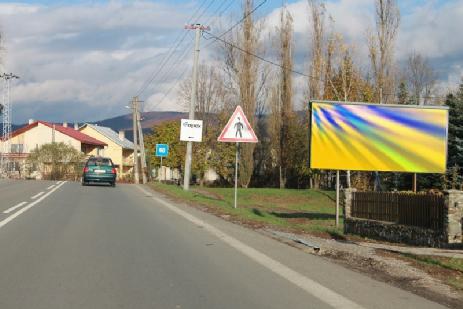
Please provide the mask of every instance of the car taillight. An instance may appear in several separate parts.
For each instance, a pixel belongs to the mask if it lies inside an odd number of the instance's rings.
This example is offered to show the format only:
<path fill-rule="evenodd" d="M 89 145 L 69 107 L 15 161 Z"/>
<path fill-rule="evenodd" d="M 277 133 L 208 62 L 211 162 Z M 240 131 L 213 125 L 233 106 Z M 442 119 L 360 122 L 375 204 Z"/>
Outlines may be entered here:
<path fill-rule="evenodd" d="M 112 168 L 111 172 L 112 174 L 116 174 L 117 172 L 115 168 Z"/>
<path fill-rule="evenodd" d="M 88 167 L 84 167 L 83 172 L 85 173 L 89 171 L 89 168 Z"/>

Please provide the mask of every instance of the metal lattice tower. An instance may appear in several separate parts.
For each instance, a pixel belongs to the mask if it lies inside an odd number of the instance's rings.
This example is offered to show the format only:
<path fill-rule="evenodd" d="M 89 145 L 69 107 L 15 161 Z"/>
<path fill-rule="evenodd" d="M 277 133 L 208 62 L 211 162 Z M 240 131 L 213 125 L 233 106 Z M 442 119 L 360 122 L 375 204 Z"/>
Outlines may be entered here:
<path fill-rule="evenodd" d="M 0 166 L 3 173 L 9 173 L 9 155 L 11 151 L 11 147 L 12 115 L 12 110 L 10 100 L 10 79 L 18 79 L 19 77 L 11 73 L 7 74 L 5 73 L 0 76 L 4 81 L 3 86 L 2 105 L 3 103 L 2 124 L 3 128 L 2 133 L 3 144 L 1 158 Z"/>

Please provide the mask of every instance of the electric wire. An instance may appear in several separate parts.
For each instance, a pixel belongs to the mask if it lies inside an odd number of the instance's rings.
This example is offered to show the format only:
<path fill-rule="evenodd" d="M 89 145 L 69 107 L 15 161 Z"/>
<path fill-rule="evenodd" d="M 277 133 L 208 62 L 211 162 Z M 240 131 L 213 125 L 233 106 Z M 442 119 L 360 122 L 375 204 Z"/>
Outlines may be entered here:
<path fill-rule="evenodd" d="M 255 54 L 246 50 L 242 48 L 211 33 L 207 31 L 203 31 L 206 33 L 216 40 L 213 42 L 220 41 L 229 46 L 242 52 L 252 56 L 262 61 L 289 71 L 296 74 L 310 78 L 312 78 L 311 76 L 296 70 L 288 68 L 278 63 Z"/>
<path fill-rule="evenodd" d="M 170 69 L 163 74 L 159 79 L 159 80 L 163 81 L 167 79 L 170 75 L 186 57 L 188 53 L 188 49 L 184 49 L 182 54 L 178 57 L 174 64 L 172 64 Z M 225 0 L 226 1 L 222 1 L 221 3 L 216 9 L 213 14 L 213 15 L 217 13 L 227 1 Z M 206 25 L 209 24 L 210 20 L 214 17 L 211 17 L 206 23 Z M 191 41 L 192 43 L 194 39 L 192 37 Z M 230 2 L 233 3 L 233 0 Z"/>
<path fill-rule="evenodd" d="M 264 0 L 260 3 L 253 9 L 242 17 L 239 21 L 234 24 L 228 29 L 222 33 L 219 37 L 223 36 L 231 31 L 240 24 L 249 16 L 255 12 L 267 2 L 267 0 Z M 168 95 L 181 81 L 187 70 L 184 70 L 180 77 L 178 79 L 176 83 L 171 87 L 169 89 L 165 95 L 164 95 L 162 100 L 150 108 L 153 108 L 162 104 Z M 224 12 L 230 8 L 233 3 L 233 1 L 231 1 L 227 7 L 222 11 L 220 12 L 219 16 L 223 14 Z M 211 43 L 205 46 L 204 48 L 206 48 L 213 44 L 215 42 L 211 42 Z M 172 67 L 171 72 L 173 69 Z"/>
<path fill-rule="evenodd" d="M 228 29 L 219 35 L 219 38 L 221 38 L 225 35 L 230 32 L 236 27 L 244 21 L 247 17 L 251 15 L 255 12 L 267 2 L 269 0 L 264 0 L 253 9 L 242 17 L 239 21 L 234 24 Z M 205 46 L 205 48 L 206 48 L 213 44 L 215 42 L 212 42 Z"/>
<path fill-rule="evenodd" d="M 173 42 L 170 49 L 168 51 L 157 70 L 154 71 L 137 92 L 136 96 L 140 96 L 150 85 L 159 74 L 173 55 L 175 51 L 186 38 L 188 32 L 180 31 L 179 32 L 176 38 Z M 204 0 L 191 16 L 188 22 L 190 22 L 195 19 L 196 19 L 201 17 L 195 17 L 201 10 L 208 0 Z M 210 0 L 208 6 L 203 11 L 200 15 L 201 16 L 203 15 L 213 2 L 215 0 Z"/>
<path fill-rule="evenodd" d="M 171 86 L 160 101 L 152 106 L 150 106 L 150 109 L 153 109 L 158 106 L 162 104 L 170 93 L 175 89 L 182 80 L 189 68 L 187 66 L 182 72 L 178 78 L 174 85 Z M 180 64 L 185 59 L 188 54 L 189 49 L 185 49 L 181 55 L 177 59 L 176 63 L 171 66 L 170 70 L 165 72 L 165 74 L 159 80 L 165 80 Z M 224 5 L 227 1 L 225 0 L 217 7 L 212 16 L 206 23 L 207 24 L 211 23 L 211 19 L 217 17 L 215 16 Z M 217 15 L 221 16 L 224 12 L 230 8 L 233 3 L 233 0 L 231 0 L 227 6 Z"/>
<path fill-rule="evenodd" d="M 225 44 L 229 46 L 242 52 L 252 56 L 262 61 L 272 65 L 291 72 L 298 75 L 315 80 L 323 82 L 327 81 L 326 79 L 320 78 L 310 75 L 304 73 L 284 66 L 278 63 L 248 51 L 234 44 L 219 37 L 214 35 L 207 31 L 203 32 L 207 34 L 216 40 L 214 42 L 220 41 Z M 421 96 L 421 98 L 432 99 L 442 99 L 446 97 L 442 96 Z M 384 93 L 383 92 L 382 96 L 395 96 L 398 94 Z"/>

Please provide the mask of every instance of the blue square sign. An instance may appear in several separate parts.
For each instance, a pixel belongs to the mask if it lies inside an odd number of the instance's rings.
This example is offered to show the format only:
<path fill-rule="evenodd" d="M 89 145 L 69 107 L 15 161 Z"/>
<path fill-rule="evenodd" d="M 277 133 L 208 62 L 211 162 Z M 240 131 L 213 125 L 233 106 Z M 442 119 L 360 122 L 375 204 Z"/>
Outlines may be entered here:
<path fill-rule="evenodd" d="M 156 144 L 156 153 L 155 155 L 159 157 L 167 157 L 169 152 L 169 146 L 166 144 Z"/>

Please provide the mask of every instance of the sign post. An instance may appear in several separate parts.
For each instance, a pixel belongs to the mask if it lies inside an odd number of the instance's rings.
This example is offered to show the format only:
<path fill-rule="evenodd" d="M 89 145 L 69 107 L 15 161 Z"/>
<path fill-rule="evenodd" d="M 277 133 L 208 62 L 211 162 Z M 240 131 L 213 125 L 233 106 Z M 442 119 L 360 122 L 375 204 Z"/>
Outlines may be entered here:
<path fill-rule="evenodd" d="M 219 142 L 236 142 L 235 167 L 235 181 L 234 204 L 234 208 L 237 208 L 237 200 L 238 178 L 239 157 L 239 153 L 240 147 L 239 143 L 257 143 L 258 140 L 241 107 L 242 106 L 237 106 L 233 114 L 225 127 L 218 138 Z"/>
<path fill-rule="evenodd" d="M 239 144 L 237 141 L 236 145 L 236 149 L 235 164 L 235 179 L 234 196 L 234 207 L 236 210 L 237 206 L 237 195 L 238 177 L 238 171 L 239 153 Z"/>
<path fill-rule="evenodd" d="M 167 157 L 169 153 L 169 146 L 166 144 L 156 144 L 156 152 L 155 154 L 158 158 L 159 156 L 161 161 L 160 163 L 159 182 L 161 182 L 161 177 L 163 157 Z"/>

